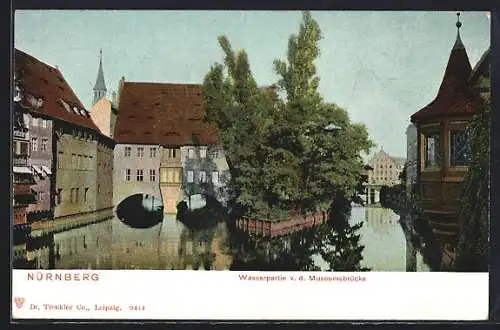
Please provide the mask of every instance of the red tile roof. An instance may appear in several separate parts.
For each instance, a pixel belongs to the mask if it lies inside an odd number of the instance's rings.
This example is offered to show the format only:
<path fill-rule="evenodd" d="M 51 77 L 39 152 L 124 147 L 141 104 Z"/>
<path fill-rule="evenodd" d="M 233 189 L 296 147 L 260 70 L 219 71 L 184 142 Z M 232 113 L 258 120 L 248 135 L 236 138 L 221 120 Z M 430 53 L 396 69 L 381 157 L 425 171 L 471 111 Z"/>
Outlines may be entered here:
<path fill-rule="evenodd" d="M 15 48 L 15 53 L 14 62 L 16 77 L 25 94 L 43 98 L 43 106 L 33 111 L 80 126 L 99 131 L 81 102 L 64 78 L 61 72 L 56 68 L 50 66 L 40 61 L 34 57 Z M 77 114 L 72 110 L 75 106 L 80 114 Z M 61 100 L 63 100 L 69 107 L 66 109 Z"/>
<path fill-rule="evenodd" d="M 138 82 L 124 82 L 120 89 L 118 107 L 118 115 L 116 123 L 114 136 L 116 143 L 127 144 L 131 143 L 144 144 L 159 144 L 165 146 L 175 146 L 190 145 L 194 143 L 192 139 L 193 134 L 199 136 L 199 143 L 203 145 L 217 144 L 218 134 L 215 126 L 204 122 L 204 115 L 202 89 L 201 85 L 187 84 L 154 83 Z"/>
<path fill-rule="evenodd" d="M 441 85 L 437 95 L 433 101 L 411 116 L 412 122 L 433 118 L 460 115 L 469 115 L 474 114 L 475 102 L 467 83 L 472 70 L 467 53 L 457 36 L 457 41 L 451 52 Z"/>

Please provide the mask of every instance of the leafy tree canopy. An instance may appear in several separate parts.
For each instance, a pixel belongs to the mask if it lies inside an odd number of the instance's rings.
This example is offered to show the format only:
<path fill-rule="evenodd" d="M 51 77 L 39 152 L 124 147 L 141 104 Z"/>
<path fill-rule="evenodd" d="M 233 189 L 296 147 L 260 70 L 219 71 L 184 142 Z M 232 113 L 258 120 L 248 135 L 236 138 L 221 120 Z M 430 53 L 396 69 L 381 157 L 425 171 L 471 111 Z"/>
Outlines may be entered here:
<path fill-rule="evenodd" d="M 298 34 L 290 35 L 286 60 L 274 60 L 274 70 L 278 77 L 276 84 L 270 88 L 259 88 L 251 70 L 248 57 L 244 50 L 234 51 L 228 39 L 224 36 L 217 38 L 224 55 L 223 64 L 215 63 L 204 78 L 204 103 L 207 119 L 217 125 L 220 137 L 230 168 L 235 202 L 251 214 L 268 217 L 282 217 L 292 208 L 299 209 L 304 213 L 327 208 L 336 195 L 352 198 L 356 193 L 359 180 L 363 178 L 364 168 L 361 152 L 368 152 L 373 144 L 364 125 L 351 122 L 347 112 L 339 106 L 324 101 L 318 90 L 320 80 L 314 63 L 320 53 L 319 44 L 321 37 L 320 27 L 309 12 L 304 12 Z"/>

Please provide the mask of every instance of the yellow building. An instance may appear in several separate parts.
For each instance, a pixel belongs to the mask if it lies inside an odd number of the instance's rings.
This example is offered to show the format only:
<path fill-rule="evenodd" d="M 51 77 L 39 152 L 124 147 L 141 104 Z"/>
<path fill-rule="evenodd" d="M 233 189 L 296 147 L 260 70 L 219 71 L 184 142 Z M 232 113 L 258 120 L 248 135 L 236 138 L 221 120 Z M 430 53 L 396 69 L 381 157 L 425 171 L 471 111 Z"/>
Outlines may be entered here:
<path fill-rule="evenodd" d="M 164 203 L 164 213 L 177 213 L 177 204 L 182 195 L 181 190 L 181 179 L 182 175 L 181 156 L 181 152 L 180 148 L 162 148 L 160 166 L 160 188 Z"/>

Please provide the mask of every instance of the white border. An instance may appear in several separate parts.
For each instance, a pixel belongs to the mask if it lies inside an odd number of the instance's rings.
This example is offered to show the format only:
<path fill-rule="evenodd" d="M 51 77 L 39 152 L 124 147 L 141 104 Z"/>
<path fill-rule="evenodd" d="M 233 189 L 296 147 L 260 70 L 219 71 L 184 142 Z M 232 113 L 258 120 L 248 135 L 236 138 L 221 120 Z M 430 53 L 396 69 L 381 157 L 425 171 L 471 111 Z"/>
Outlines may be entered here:
<path fill-rule="evenodd" d="M 12 315 L 14 319 L 133 319 L 152 320 L 187 319 L 236 320 L 466 320 L 486 320 L 488 316 L 488 273 L 410 273 L 388 272 L 340 273 L 320 272 L 282 272 L 179 271 L 127 270 L 13 270 L 12 296 L 25 298 L 23 307 L 18 308 L 12 299 Z M 79 281 L 28 280 L 28 275 L 47 277 L 48 273 L 53 277 L 57 273 L 72 279 L 78 274 Z M 120 306 L 121 311 L 94 311 L 95 304 L 102 304 Z M 64 304 L 72 306 L 72 310 L 47 310 L 42 304 Z M 144 311 L 130 311 L 129 305 L 145 306 Z M 241 280 L 244 275 L 262 277 L 254 280 Z M 323 281 L 309 280 L 309 276 L 323 277 Z M 79 305 L 87 306 L 89 310 L 77 311 Z M 82 281 L 84 274 L 91 280 Z"/>

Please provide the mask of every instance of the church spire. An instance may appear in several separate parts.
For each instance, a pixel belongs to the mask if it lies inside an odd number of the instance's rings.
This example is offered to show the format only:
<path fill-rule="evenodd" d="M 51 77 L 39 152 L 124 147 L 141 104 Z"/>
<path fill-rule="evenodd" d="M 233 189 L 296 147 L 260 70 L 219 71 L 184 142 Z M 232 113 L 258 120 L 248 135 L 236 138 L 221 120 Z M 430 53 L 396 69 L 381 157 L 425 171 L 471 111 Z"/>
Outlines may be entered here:
<path fill-rule="evenodd" d="M 107 89 L 105 83 L 103 70 L 102 61 L 102 49 L 100 49 L 99 58 L 99 67 L 96 81 L 95 85 L 93 89 L 94 93 L 94 97 L 93 104 L 94 104 L 100 99 L 105 96 L 106 96 Z"/>
<path fill-rule="evenodd" d="M 457 36 L 453 49 L 465 49 L 460 36 L 460 28 L 462 25 L 462 23 L 460 21 L 460 13 L 457 13 L 457 20 L 456 24 L 457 30 Z"/>

